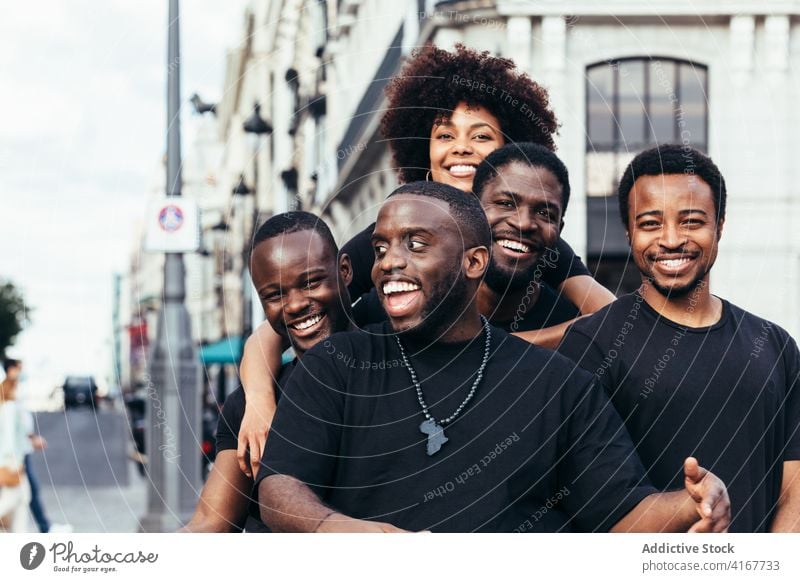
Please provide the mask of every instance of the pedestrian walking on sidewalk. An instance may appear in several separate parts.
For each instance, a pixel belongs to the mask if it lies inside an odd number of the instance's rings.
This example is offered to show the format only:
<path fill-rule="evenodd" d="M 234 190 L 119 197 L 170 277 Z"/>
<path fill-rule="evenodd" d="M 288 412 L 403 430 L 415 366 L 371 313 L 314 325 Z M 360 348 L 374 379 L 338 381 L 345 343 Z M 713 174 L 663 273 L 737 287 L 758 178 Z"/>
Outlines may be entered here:
<path fill-rule="evenodd" d="M 30 446 L 22 413 L 16 401 L 16 392 L 22 365 L 16 360 L 6 359 L 3 365 L 7 376 L 0 384 L 0 532 L 25 533 L 29 531 L 28 507 L 30 500 L 30 489 L 24 466 L 24 458 Z"/>

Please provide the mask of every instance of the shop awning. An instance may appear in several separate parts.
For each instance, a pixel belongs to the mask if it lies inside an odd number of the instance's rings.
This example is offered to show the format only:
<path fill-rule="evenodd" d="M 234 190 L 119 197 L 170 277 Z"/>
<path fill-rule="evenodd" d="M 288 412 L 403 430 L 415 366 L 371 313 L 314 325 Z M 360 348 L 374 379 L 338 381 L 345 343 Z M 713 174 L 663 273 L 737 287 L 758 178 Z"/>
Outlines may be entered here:
<path fill-rule="evenodd" d="M 231 336 L 211 344 L 201 347 L 200 352 L 200 360 L 204 365 L 219 364 L 237 364 L 241 360 L 243 349 L 243 341 L 241 337 L 237 336 Z"/>

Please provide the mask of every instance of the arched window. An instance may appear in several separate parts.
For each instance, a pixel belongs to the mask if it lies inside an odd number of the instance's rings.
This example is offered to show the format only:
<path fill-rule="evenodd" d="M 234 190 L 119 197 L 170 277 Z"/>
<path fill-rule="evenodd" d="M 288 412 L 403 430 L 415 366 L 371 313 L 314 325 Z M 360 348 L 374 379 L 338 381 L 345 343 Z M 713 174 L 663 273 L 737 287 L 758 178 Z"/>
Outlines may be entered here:
<path fill-rule="evenodd" d="M 588 265 L 600 282 L 616 292 L 625 293 L 637 288 L 641 279 L 633 263 L 626 268 L 629 249 L 619 215 L 616 194 L 619 179 L 631 159 L 642 150 L 661 144 L 682 142 L 705 152 L 708 148 L 708 112 L 707 67 L 693 62 L 658 57 L 646 58 L 637 57 L 597 63 L 586 68 L 586 169 Z"/>

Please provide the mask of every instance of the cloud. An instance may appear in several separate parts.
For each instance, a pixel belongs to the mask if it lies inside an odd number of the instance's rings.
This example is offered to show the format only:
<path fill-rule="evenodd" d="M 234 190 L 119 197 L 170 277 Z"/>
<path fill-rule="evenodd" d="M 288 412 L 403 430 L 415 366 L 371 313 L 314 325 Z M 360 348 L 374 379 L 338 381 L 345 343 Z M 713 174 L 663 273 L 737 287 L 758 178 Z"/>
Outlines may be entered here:
<path fill-rule="evenodd" d="M 112 273 L 127 268 L 132 249 L 134 229 L 143 212 L 165 145 L 167 3 L 160 0 L 129 1 L 53 0 L 33 3 L 16 3 L 0 19 L 0 66 L 4 85 L 0 97 L 0 125 L 4 129 L 0 150 L 0 194 L 2 201 L 4 243 L 0 248 L 0 278 L 10 278 L 25 291 L 28 301 L 36 307 L 34 323 L 21 334 L 18 349 L 25 359 L 47 352 L 47 373 L 55 376 L 80 367 L 100 375 L 110 362 L 99 361 L 110 332 Z M 244 0 L 223 3 L 207 0 L 182 3 L 182 86 L 184 102 L 197 87 L 218 89 L 206 99 L 214 99 L 222 94 L 225 50 L 239 39 Z M 182 115 L 185 125 L 190 112 L 185 110 Z"/>

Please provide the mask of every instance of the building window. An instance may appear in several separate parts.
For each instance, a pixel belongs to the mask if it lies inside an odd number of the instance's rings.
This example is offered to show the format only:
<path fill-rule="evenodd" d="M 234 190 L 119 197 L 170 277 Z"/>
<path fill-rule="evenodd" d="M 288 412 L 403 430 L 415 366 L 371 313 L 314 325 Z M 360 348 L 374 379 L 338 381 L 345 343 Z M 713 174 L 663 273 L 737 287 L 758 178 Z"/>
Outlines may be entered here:
<path fill-rule="evenodd" d="M 702 151 L 708 150 L 708 112 L 707 67 L 696 63 L 666 58 L 640 58 L 636 57 L 589 65 L 586 71 L 586 170 L 588 265 L 599 282 L 618 294 L 630 292 L 639 286 L 640 277 L 629 256 L 629 249 L 619 214 L 616 192 L 619 179 L 630 161 L 640 151 L 660 144 L 685 143 Z"/>

